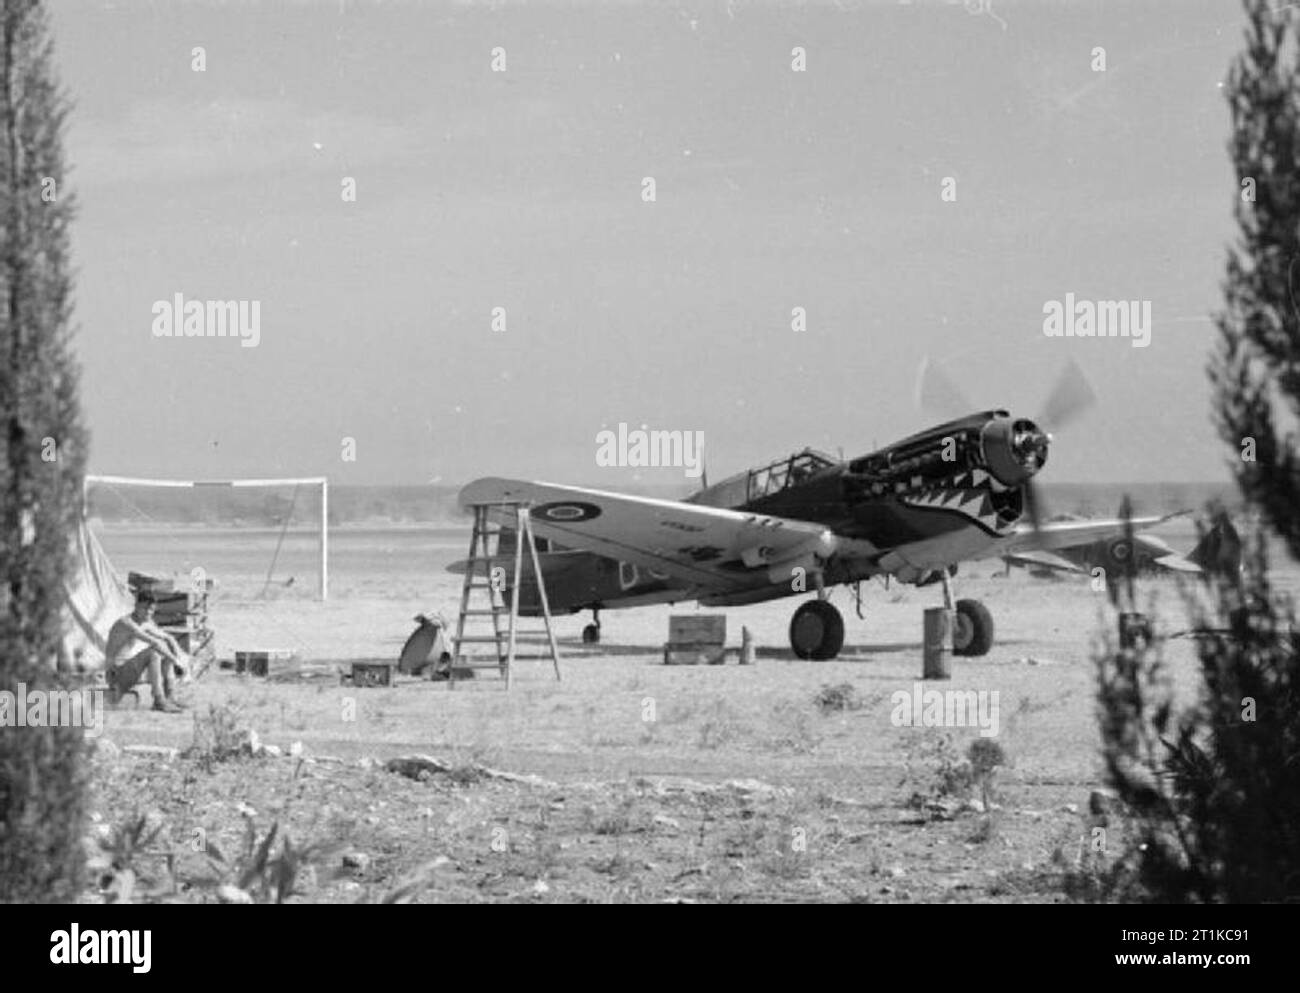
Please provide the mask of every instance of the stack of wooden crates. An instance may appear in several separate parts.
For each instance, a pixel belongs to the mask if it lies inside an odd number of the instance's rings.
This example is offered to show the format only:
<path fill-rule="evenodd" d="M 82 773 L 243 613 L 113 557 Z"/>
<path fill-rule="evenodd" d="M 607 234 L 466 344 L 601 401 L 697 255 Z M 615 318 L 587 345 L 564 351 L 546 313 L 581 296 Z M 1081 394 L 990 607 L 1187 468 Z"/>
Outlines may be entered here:
<path fill-rule="evenodd" d="M 146 591 L 152 593 L 155 601 L 154 623 L 174 638 L 182 649 L 194 659 L 194 675 L 199 675 L 212 665 L 215 658 L 214 631 L 209 627 L 208 598 L 214 582 L 207 578 L 201 586 L 191 581 L 186 581 L 183 588 L 178 589 L 175 582 L 132 572 L 128 576 L 128 584 L 133 592 Z"/>

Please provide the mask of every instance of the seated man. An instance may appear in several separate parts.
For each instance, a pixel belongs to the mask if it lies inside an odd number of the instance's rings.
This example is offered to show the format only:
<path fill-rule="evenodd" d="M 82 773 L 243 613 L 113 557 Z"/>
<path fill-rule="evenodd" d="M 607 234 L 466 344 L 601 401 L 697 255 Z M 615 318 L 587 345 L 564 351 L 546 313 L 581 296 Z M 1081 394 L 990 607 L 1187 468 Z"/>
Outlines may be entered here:
<path fill-rule="evenodd" d="M 153 697 L 153 710 L 173 713 L 180 712 L 183 708 L 173 700 L 173 669 L 184 675 L 187 669 L 180 647 L 174 639 L 152 622 L 155 605 L 153 596 L 145 590 L 137 594 L 134 610 L 116 621 L 110 630 L 105 651 L 110 700 L 115 703 L 138 683 L 147 670 Z"/>

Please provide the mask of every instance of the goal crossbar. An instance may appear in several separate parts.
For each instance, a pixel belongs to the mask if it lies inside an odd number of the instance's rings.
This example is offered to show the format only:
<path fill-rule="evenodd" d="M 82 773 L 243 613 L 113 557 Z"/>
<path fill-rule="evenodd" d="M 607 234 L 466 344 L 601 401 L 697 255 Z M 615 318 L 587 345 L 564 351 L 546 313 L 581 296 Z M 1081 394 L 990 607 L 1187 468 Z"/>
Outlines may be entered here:
<path fill-rule="evenodd" d="M 321 518 L 319 534 L 320 581 L 320 600 L 328 599 L 328 477 L 308 477 L 273 479 L 185 480 L 157 479 L 108 475 L 86 474 L 83 487 L 93 484 L 100 484 L 112 486 L 131 486 L 193 489 L 222 487 L 239 488 L 264 487 L 280 487 L 304 485 L 320 486 L 321 495 Z"/>

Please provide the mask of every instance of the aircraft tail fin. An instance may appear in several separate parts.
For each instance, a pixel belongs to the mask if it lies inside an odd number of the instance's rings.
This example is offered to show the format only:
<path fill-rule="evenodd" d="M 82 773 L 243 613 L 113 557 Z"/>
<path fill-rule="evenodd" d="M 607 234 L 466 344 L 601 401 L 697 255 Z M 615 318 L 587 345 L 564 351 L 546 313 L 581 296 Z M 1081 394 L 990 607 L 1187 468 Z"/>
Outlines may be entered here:
<path fill-rule="evenodd" d="M 1241 568 L 1242 552 L 1242 542 L 1239 534 L 1226 512 L 1220 510 L 1214 517 L 1213 524 L 1186 558 L 1207 573 L 1217 573 L 1225 575 L 1236 575 Z"/>

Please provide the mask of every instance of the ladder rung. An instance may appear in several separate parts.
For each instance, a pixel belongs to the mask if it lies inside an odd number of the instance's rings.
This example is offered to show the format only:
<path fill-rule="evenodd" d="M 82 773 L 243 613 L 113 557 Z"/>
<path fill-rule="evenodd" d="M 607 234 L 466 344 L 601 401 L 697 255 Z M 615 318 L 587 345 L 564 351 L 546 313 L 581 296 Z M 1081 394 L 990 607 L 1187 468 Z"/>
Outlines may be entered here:
<path fill-rule="evenodd" d="M 497 656 L 491 655 L 479 654 L 461 656 L 460 660 L 453 663 L 457 668 L 463 665 L 476 664 L 489 665 L 494 666 L 507 664 L 503 657 L 499 662 Z M 517 652 L 514 660 L 537 660 L 550 658 L 549 652 L 533 653 L 521 653 Z"/>
<path fill-rule="evenodd" d="M 494 643 L 508 639 L 508 634 L 504 633 L 498 636 L 491 636 L 487 635 L 481 636 L 474 636 L 466 635 L 460 638 L 458 642 L 465 643 Z"/>
<path fill-rule="evenodd" d="M 501 608 L 486 609 L 476 608 L 468 608 L 461 612 L 466 616 L 497 616 L 503 613 L 508 614 L 508 608 L 501 607 Z"/>
<path fill-rule="evenodd" d="M 516 641 L 548 641 L 550 636 L 544 629 L 524 629 L 516 628 L 515 633 Z M 502 639 L 508 639 L 509 635 L 508 627 L 503 627 L 498 635 Z M 480 637 L 493 641 L 493 636 L 484 635 Z M 470 636 L 466 635 L 465 640 L 470 640 Z"/>

